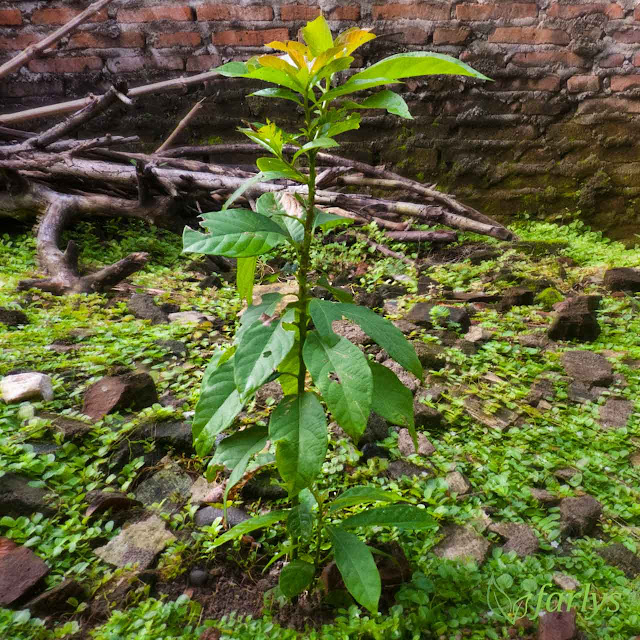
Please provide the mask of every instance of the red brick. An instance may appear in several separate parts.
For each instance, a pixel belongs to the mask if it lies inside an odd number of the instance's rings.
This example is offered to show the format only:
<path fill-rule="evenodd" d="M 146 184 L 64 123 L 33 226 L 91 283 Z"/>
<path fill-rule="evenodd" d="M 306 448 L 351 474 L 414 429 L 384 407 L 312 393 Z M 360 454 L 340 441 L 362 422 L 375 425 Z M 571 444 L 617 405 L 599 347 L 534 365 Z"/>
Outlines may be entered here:
<path fill-rule="evenodd" d="M 356 5 L 352 6 L 347 6 L 335 7 L 329 14 L 329 20 L 359 20 L 361 16 L 360 7 Z"/>
<path fill-rule="evenodd" d="M 497 4 L 466 4 L 456 5 L 456 15 L 457 19 L 467 21 L 480 21 L 500 19 L 505 19 L 509 20 L 536 17 L 538 12 L 537 5 L 533 3 Z"/>
<path fill-rule="evenodd" d="M 640 6 L 636 8 L 634 14 L 634 18 L 636 21 L 640 21 Z"/>
<path fill-rule="evenodd" d="M 192 47 L 199 46 L 202 40 L 200 34 L 195 32 L 175 32 L 177 33 L 157 34 L 154 47 L 161 48 L 179 46 L 188 46 Z"/>
<path fill-rule="evenodd" d="M 600 78 L 594 75 L 577 75 L 570 77 L 567 81 L 567 88 L 570 93 L 574 93 L 595 92 L 600 90 Z"/>
<path fill-rule="evenodd" d="M 601 4 L 563 5 L 556 3 L 552 3 L 547 12 L 547 16 L 568 19 L 572 19 L 587 15 L 598 13 L 602 13 L 613 19 L 619 19 L 624 17 L 624 10 L 617 4 L 613 3 Z"/>
<path fill-rule="evenodd" d="M 393 3 L 382 5 L 376 5 L 372 7 L 373 19 L 380 19 L 384 20 L 397 19 L 412 19 L 435 20 L 449 20 L 450 16 L 450 10 L 448 6 L 439 6 L 427 4 L 400 4 Z"/>
<path fill-rule="evenodd" d="M 59 8 L 40 9 L 35 11 L 30 19 L 33 24 L 65 24 L 83 11 L 65 7 L 57 7 Z M 87 22 L 102 22 L 108 20 L 108 15 L 105 8 L 92 16 Z"/>
<path fill-rule="evenodd" d="M 307 21 L 315 19 L 321 12 L 320 8 L 317 6 L 312 6 L 295 4 L 293 5 L 285 5 L 281 7 L 281 17 L 283 21 Z"/>
<path fill-rule="evenodd" d="M 471 32 L 470 29 L 462 28 L 455 29 L 453 28 L 436 28 L 433 37 L 433 42 L 435 45 L 444 44 L 461 44 L 466 41 Z"/>
<path fill-rule="evenodd" d="M 611 78 L 611 87 L 612 91 L 617 92 L 623 91 L 640 87 L 640 75 L 629 75 L 627 76 L 615 76 Z"/>
<path fill-rule="evenodd" d="M 545 91 L 554 92 L 560 90 L 560 78 L 556 76 L 549 76 L 542 78 L 512 78 L 500 80 L 496 82 L 488 88 L 494 88 L 504 91 Z"/>
<path fill-rule="evenodd" d="M 425 44 L 428 40 L 430 32 L 425 30 L 418 27 L 408 27 L 402 30 L 401 40 L 407 44 Z"/>
<path fill-rule="evenodd" d="M 186 64 L 186 70 L 192 72 L 201 72 L 209 70 L 220 65 L 221 61 L 220 56 L 214 55 L 203 55 L 199 56 L 193 56 L 188 58 Z"/>
<path fill-rule="evenodd" d="M 636 44 L 640 43 L 640 29 L 631 30 L 615 32 L 612 37 L 618 42 L 626 44 Z"/>
<path fill-rule="evenodd" d="M 22 24 L 21 12 L 17 9 L 6 9 L 4 10 L 0 10 L 0 25 L 15 26 Z"/>
<path fill-rule="evenodd" d="M 261 46 L 271 41 L 276 40 L 282 41 L 289 39 L 289 34 L 288 29 L 282 28 L 259 30 L 228 30 L 212 34 L 212 41 L 214 45 L 233 46 Z"/>
<path fill-rule="evenodd" d="M 41 37 L 33 34 L 19 34 L 6 37 L 0 37 L 0 49 L 3 50 L 20 51 L 42 39 Z"/>
<path fill-rule="evenodd" d="M 581 67 L 586 66 L 585 60 L 573 52 L 567 51 L 539 51 L 535 52 L 518 53 L 514 55 L 512 59 L 513 63 L 520 66 L 535 67 L 545 67 L 550 65 L 559 64 L 568 67 Z"/>
<path fill-rule="evenodd" d="M 72 49 L 97 48 L 101 49 L 108 48 L 139 48 L 144 47 L 145 41 L 143 34 L 135 32 L 123 32 L 117 37 L 110 37 L 105 35 L 88 32 L 80 32 L 72 35 L 67 48 Z"/>
<path fill-rule="evenodd" d="M 54 73 L 81 73 L 83 72 L 102 69 L 103 64 L 101 58 L 97 57 L 79 57 L 69 58 L 58 57 L 49 59 L 35 59 L 29 62 L 29 70 L 33 72 Z"/>
<path fill-rule="evenodd" d="M 488 38 L 489 42 L 517 44 L 552 44 L 561 45 L 568 44 L 570 39 L 567 33 L 563 30 L 526 27 L 502 27 L 496 29 Z"/>
<path fill-rule="evenodd" d="M 638 53 L 634 56 L 633 61 L 634 66 L 640 67 L 640 53 Z M 621 65 L 616 65 L 619 66 Z"/>
<path fill-rule="evenodd" d="M 624 64 L 625 56 L 621 54 L 612 54 L 600 60 L 598 63 L 601 68 L 609 68 L 620 67 Z"/>
<path fill-rule="evenodd" d="M 113 73 L 123 73 L 139 71 L 145 68 L 149 63 L 149 59 L 141 56 L 133 56 L 131 57 L 121 57 L 107 60 L 107 69 Z"/>
<path fill-rule="evenodd" d="M 182 6 L 176 7 L 172 6 L 160 5 L 161 6 L 146 7 L 138 9 L 122 9 L 117 12 L 117 21 L 121 23 L 138 23 L 165 20 L 175 21 L 179 22 L 184 21 L 190 21 L 192 18 L 192 13 L 190 7 L 186 6 Z"/>
<path fill-rule="evenodd" d="M 214 21 L 218 20 L 223 21 L 237 20 L 248 21 L 271 21 L 274 16 L 272 7 L 260 5 L 247 6 L 214 4 L 201 6 L 197 8 L 197 19 L 200 21 Z"/>

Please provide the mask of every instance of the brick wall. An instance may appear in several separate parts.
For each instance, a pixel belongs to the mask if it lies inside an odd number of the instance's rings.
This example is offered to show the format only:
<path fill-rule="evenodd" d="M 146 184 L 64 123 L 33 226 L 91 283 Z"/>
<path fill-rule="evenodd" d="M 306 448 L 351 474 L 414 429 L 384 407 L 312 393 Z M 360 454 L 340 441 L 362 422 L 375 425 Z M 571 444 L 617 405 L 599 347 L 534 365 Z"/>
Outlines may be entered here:
<path fill-rule="evenodd" d="M 563 216 L 580 208 L 585 219 L 623 240 L 640 231 L 640 8 L 635 0 L 536 0 L 426 1 L 402 2 L 323 0 L 307 2 L 236 0 L 116 0 L 52 51 L 0 83 L 0 113 L 104 90 L 115 77 L 126 77 L 132 86 L 187 73 L 200 72 L 229 59 L 247 59 L 272 39 L 295 38 L 299 28 L 322 9 L 336 31 L 357 23 L 385 36 L 362 48 L 361 66 L 398 51 L 426 49 L 458 56 L 496 80 L 489 84 L 448 77 L 409 80 L 403 89 L 416 120 L 407 122 L 385 115 L 371 115 L 365 128 L 347 135 L 342 151 L 371 162 L 392 162 L 399 170 L 438 184 L 488 212 L 506 219 L 524 210 L 535 216 Z M 94 125 L 103 129 L 136 132 L 150 142 L 163 138 L 194 100 L 208 94 L 207 107 L 191 129 L 191 143 L 237 138 L 234 129 L 240 117 L 294 119 L 288 107 L 260 98 L 245 98 L 252 85 L 243 81 L 220 78 L 185 95 L 167 94 L 138 100 L 134 111 L 115 113 Z M 45 35 L 90 3 L 70 0 L 17 1 L 0 2 L 0 62 Z"/>

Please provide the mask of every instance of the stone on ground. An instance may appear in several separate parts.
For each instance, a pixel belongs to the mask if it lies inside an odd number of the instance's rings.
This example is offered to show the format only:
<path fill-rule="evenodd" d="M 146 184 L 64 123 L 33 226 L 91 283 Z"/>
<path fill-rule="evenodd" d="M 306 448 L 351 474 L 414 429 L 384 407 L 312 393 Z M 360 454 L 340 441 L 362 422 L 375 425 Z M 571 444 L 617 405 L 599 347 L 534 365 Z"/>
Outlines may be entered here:
<path fill-rule="evenodd" d="M 479 564 L 482 564 L 486 558 L 491 544 L 486 539 L 471 528 L 465 527 L 458 525 L 452 525 L 442 529 L 446 537 L 433 548 L 433 552 L 439 557 L 454 560 L 466 560 L 471 559 L 475 561 Z"/>
<path fill-rule="evenodd" d="M 629 420 L 634 411 L 634 406 L 632 402 L 624 398 L 618 397 L 609 397 L 604 405 L 599 407 L 599 421 L 601 426 L 605 429 L 616 429 L 626 427 Z"/>
<path fill-rule="evenodd" d="M 109 413 L 125 409 L 143 409 L 159 401 L 153 377 L 146 373 L 137 373 L 133 372 L 118 376 L 108 376 L 101 379 L 90 386 L 85 393 L 83 413 L 97 421 Z"/>
<path fill-rule="evenodd" d="M 49 568 L 42 559 L 26 547 L 20 546 L 5 538 L 0 538 L 0 606 L 4 607 L 8 606 L 24 597 L 38 582 L 48 574 Z"/>
<path fill-rule="evenodd" d="M 567 374 L 577 381 L 582 383 L 588 387 L 597 386 L 608 387 L 613 381 L 613 370 L 612 366 L 606 358 L 600 354 L 591 351 L 583 350 L 572 350 L 564 353 L 561 358 L 563 366 Z"/>
<path fill-rule="evenodd" d="M 413 307 L 405 317 L 407 321 L 427 329 L 435 328 L 434 317 L 431 312 L 435 307 L 445 308 L 448 312 L 447 316 L 438 321 L 438 324 L 448 326 L 452 323 L 456 323 L 459 327 L 462 333 L 467 333 L 470 327 L 470 318 L 467 310 L 461 307 L 444 306 L 431 303 L 419 302 Z"/>
<path fill-rule="evenodd" d="M 171 323 L 182 324 L 187 324 L 191 323 L 198 324 L 209 321 L 211 321 L 211 317 L 197 311 L 185 311 L 183 312 L 177 312 L 169 314 L 168 318 Z"/>
<path fill-rule="evenodd" d="M 3 324 L 8 327 L 20 326 L 29 324 L 29 320 L 25 313 L 19 310 L 0 308 L 0 324 Z"/>
<path fill-rule="evenodd" d="M 506 312 L 515 306 L 533 305 L 535 292 L 525 287 L 513 287 L 504 291 L 502 300 L 498 304 L 497 309 L 501 312 Z"/>
<path fill-rule="evenodd" d="M 407 477 L 410 478 L 414 476 L 422 477 L 430 474 L 429 470 L 404 460 L 397 460 L 390 462 L 386 470 L 385 475 L 393 480 L 397 480 L 403 477 Z"/>
<path fill-rule="evenodd" d="M 539 550 L 539 540 L 532 528 L 525 524 L 519 523 L 494 523 L 489 526 L 489 530 L 497 534 L 506 540 L 505 544 L 502 547 L 503 552 L 507 553 L 513 551 L 520 557 L 524 557 L 533 555 Z"/>
<path fill-rule="evenodd" d="M 171 542 L 175 540 L 175 536 L 167 530 L 164 522 L 155 514 L 145 520 L 132 524 L 125 528 L 105 545 L 94 550 L 95 554 L 108 563 L 119 567 L 123 567 L 129 564 L 137 564 L 140 569 L 146 569 L 153 563 L 157 555 Z"/>
<path fill-rule="evenodd" d="M 585 495 L 579 497 L 565 498 L 561 500 L 559 505 L 561 517 L 561 524 L 565 535 L 573 537 L 581 537 L 592 533 L 599 521 L 602 511 L 602 506 L 600 502 L 590 495 Z"/>
<path fill-rule="evenodd" d="M 158 306 L 155 303 L 152 296 L 147 294 L 133 294 L 127 304 L 129 312 L 137 318 L 150 320 L 152 324 L 163 324 L 169 321 L 168 315 Z"/>
<path fill-rule="evenodd" d="M 600 549 L 597 552 L 607 563 L 620 569 L 630 581 L 634 579 L 640 574 L 640 557 L 628 549 L 623 545 L 619 543 L 615 543 Z"/>
<path fill-rule="evenodd" d="M 459 495 L 463 495 L 467 493 L 471 490 L 471 485 L 467 478 L 459 471 L 454 471 L 449 473 L 448 473 L 445 479 L 449 492 Z"/>
<path fill-rule="evenodd" d="M 537 640 L 573 640 L 577 638 L 576 617 L 576 613 L 574 609 L 567 611 L 544 612 L 540 615 L 538 627 Z"/>
<path fill-rule="evenodd" d="M 371 342 L 371 340 L 367 334 L 355 323 L 348 320 L 337 320 L 332 323 L 332 328 L 335 334 L 344 338 L 356 345 L 362 346 Z"/>
<path fill-rule="evenodd" d="M 442 346 L 432 343 L 428 343 L 421 341 L 414 341 L 413 345 L 419 360 L 424 369 L 437 371 L 442 369 L 446 365 L 445 350 Z"/>
<path fill-rule="evenodd" d="M 416 453 L 421 456 L 428 456 L 435 452 L 436 449 L 423 433 L 417 433 L 418 448 L 416 452 L 412 438 L 407 428 L 401 428 L 398 433 L 398 448 L 403 455 L 408 456 Z"/>
<path fill-rule="evenodd" d="M 600 303 L 600 296 L 578 296 L 564 300 L 556 306 L 556 315 L 547 333 L 548 337 L 553 340 L 576 340 L 582 342 L 591 342 L 597 338 L 601 330 L 595 313 Z"/>
<path fill-rule="evenodd" d="M 13 473 L 5 473 L 0 479 L 0 514 L 12 517 L 25 516 L 30 516 L 38 512 L 48 517 L 55 513 L 51 499 L 47 497 L 51 492 L 44 488 L 28 486 L 33 479 Z"/>
<path fill-rule="evenodd" d="M 135 497 L 147 507 L 155 503 L 162 503 L 162 511 L 169 511 L 180 508 L 190 497 L 190 492 L 193 482 L 188 474 L 184 472 L 176 465 L 171 465 L 166 468 L 159 470 L 138 485 L 135 491 Z"/>
<path fill-rule="evenodd" d="M 208 506 L 202 508 L 197 511 L 194 518 L 194 522 L 197 527 L 203 527 L 211 525 L 217 518 L 224 518 L 224 512 L 222 508 L 217 508 Z M 227 510 L 228 523 L 230 527 L 234 526 L 249 519 L 251 517 L 244 511 L 235 507 L 229 507 Z"/>
<path fill-rule="evenodd" d="M 193 504 L 218 503 L 223 501 L 224 486 L 216 482 L 208 482 L 205 478 L 201 476 L 194 482 L 190 489 L 190 502 Z"/>
<path fill-rule="evenodd" d="M 611 291 L 621 291 L 640 292 L 640 269 L 626 268 L 623 267 L 610 269 L 604 273 L 603 285 Z"/>
<path fill-rule="evenodd" d="M 48 375 L 36 372 L 23 373 L 10 375 L 3 377 L 0 381 L 0 394 L 5 403 L 21 402 L 27 400 L 43 401 L 47 402 L 52 400 L 54 396 L 51 378 Z"/>
<path fill-rule="evenodd" d="M 30 600 L 23 608 L 30 610 L 32 616 L 42 618 L 56 614 L 73 611 L 75 607 L 67 602 L 71 597 L 79 600 L 83 599 L 86 595 L 83 587 L 73 579 L 67 578 L 62 583 Z"/>

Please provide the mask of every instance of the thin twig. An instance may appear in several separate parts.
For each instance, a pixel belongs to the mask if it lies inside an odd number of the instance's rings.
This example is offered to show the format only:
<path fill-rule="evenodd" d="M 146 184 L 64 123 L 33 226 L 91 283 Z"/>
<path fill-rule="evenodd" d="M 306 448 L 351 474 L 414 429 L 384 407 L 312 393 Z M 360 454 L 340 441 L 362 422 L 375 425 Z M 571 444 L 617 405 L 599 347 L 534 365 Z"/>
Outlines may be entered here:
<path fill-rule="evenodd" d="M 348 235 L 352 235 L 360 241 L 364 242 L 375 249 L 377 251 L 386 256 L 399 260 L 408 265 L 414 267 L 416 266 L 414 261 L 401 254 L 394 251 L 385 246 L 374 241 L 361 233 L 349 230 Z"/>
<path fill-rule="evenodd" d="M 156 155 L 159 155 L 166 150 L 170 148 L 181 133 L 189 124 L 193 118 L 201 108 L 205 98 L 203 98 L 196 103 L 182 120 L 178 124 L 174 130 L 155 152 Z"/>

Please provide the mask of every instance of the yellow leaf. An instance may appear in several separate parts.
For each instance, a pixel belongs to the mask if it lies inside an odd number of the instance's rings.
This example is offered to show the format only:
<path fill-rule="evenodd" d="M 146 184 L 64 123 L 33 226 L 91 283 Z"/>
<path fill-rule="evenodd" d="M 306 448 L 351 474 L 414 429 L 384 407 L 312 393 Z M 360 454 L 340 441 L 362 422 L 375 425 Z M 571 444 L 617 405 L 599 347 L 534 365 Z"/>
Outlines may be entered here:
<path fill-rule="evenodd" d="M 310 55 L 308 47 L 301 43 L 294 41 L 288 41 L 284 42 L 278 41 L 274 41 L 267 44 L 268 47 L 285 52 L 299 69 L 307 69 L 307 59 Z"/>
<path fill-rule="evenodd" d="M 271 55 L 263 55 L 258 58 L 258 62 L 263 66 L 273 68 L 284 72 L 291 77 L 295 78 L 298 71 L 295 67 L 279 57 Z"/>
<path fill-rule="evenodd" d="M 376 38 L 375 34 L 374 34 L 369 31 L 353 27 L 343 32 L 337 36 L 334 42 L 334 46 L 337 47 L 344 48 L 344 55 L 349 55 L 356 49 L 367 42 Z"/>

